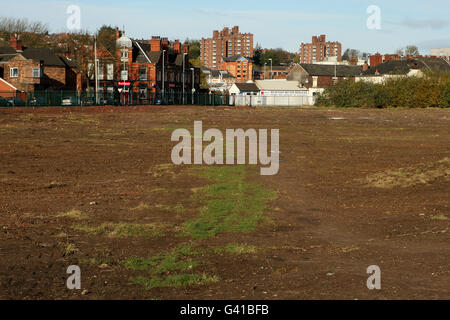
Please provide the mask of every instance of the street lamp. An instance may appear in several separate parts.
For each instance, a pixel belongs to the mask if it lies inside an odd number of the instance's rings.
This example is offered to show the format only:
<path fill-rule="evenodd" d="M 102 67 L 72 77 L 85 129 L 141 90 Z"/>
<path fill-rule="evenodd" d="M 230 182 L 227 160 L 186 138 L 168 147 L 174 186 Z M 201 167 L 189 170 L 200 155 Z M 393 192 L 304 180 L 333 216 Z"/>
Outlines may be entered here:
<path fill-rule="evenodd" d="M 194 68 L 190 68 L 190 69 L 192 72 L 192 104 L 194 104 L 194 91 L 195 93 L 194 83 L 195 79 L 194 81 Z"/>
<path fill-rule="evenodd" d="M 266 80 L 266 67 L 267 63 L 265 61 L 264 66 L 264 80 Z"/>
<path fill-rule="evenodd" d="M 182 95 L 183 93 L 182 99 L 182 103 L 184 106 L 185 100 L 185 58 L 187 54 L 188 53 L 183 53 L 183 71 L 182 75 L 183 79 L 182 78 L 183 82 L 183 86 Z"/>
<path fill-rule="evenodd" d="M 272 58 L 267 59 L 270 60 L 271 63 L 271 72 L 270 77 L 272 81 L 273 70 L 272 69 L 273 69 L 272 64 Z"/>
<path fill-rule="evenodd" d="M 162 72 L 162 104 L 164 104 L 164 100 L 165 84 L 165 54 L 166 50 L 163 50 L 162 59 L 163 59 Z"/>

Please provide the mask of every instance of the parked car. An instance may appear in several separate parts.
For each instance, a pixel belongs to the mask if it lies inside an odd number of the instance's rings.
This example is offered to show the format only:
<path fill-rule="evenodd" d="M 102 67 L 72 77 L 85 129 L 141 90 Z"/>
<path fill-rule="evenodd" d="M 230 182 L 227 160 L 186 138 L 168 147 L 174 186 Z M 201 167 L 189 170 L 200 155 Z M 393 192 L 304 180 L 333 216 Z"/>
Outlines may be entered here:
<path fill-rule="evenodd" d="M 24 106 L 27 104 L 24 101 L 16 97 L 10 97 L 12 98 L 8 98 L 8 105 L 11 106 Z"/>
<path fill-rule="evenodd" d="M 66 97 L 62 99 L 62 105 L 65 106 L 70 106 L 76 104 L 76 100 L 77 101 L 76 97 Z"/>
<path fill-rule="evenodd" d="M 1 97 L 0 98 L 0 106 L 7 106 L 9 105 L 7 100 Z"/>
<path fill-rule="evenodd" d="M 47 104 L 44 98 L 45 97 L 34 97 L 29 100 L 28 105 L 33 106 L 45 106 Z"/>

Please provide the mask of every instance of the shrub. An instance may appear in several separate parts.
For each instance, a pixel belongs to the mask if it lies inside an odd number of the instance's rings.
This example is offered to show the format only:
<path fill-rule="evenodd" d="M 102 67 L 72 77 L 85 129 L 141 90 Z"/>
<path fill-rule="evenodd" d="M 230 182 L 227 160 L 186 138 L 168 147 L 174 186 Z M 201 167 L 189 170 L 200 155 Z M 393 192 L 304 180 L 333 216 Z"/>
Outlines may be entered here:
<path fill-rule="evenodd" d="M 450 73 L 426 72 L 423 77 L 401 77 L 389 78 L 380 84 L 376 84 L 366 81 L 362 81 L 356 82 L 352 80 L 346 80 L 340 81 L 325 90 L 316 100 L 316 105 L 321 106 L 350 107 L 399 107 L 416 108 L 439 107 L 450 107 Z"/>

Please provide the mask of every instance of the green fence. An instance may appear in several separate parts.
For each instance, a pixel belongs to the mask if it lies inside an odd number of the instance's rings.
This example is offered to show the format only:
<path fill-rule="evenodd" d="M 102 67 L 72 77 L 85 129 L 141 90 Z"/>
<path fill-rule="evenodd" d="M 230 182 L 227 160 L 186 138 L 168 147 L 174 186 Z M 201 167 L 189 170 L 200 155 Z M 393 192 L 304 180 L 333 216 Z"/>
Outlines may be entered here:
<path fill-rule="evenodd" d="M 86 91 L 81 93 L 73 91 L 49 91 L 19 92 L 0 92 L 0 107 L 11 107 L 28 106 L 32 107 L 47 106 L 85 106 L 108 105 L 115 105 L 119 106 L 128 105 L 132 106 L 141 105 L 191 105 L 214 106 L 228 106 L 230 101 L 229 96 L 210 93 L 195 93 L 169 92 L 164 94 L 160 93 L 143 96 L 135 92 L 131 93 L 125 97 L 118 92 L 112 93 L 102 91 L 98 93 L 97 99 L 94 91 Z"/>

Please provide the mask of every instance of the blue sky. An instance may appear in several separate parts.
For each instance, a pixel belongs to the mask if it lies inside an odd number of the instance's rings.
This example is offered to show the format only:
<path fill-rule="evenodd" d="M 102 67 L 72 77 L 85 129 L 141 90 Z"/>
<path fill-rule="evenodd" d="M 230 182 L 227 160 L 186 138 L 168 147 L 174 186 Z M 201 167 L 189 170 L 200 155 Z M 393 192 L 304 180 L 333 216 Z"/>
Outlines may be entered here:
<path fill-rule="evenodd" d="M 450 0 L 317 0 L 312 1 L 292 0 L 271 1 L 227 0 L 216 1 L 194 0 L 151 1 L 137 0 L 90 0 L 57 1 L 27 0 L 0 0 L 0 16 L 15 17 L 41 21 L 48 24 L 52 32 L 67 31 L 66 22 L 69 15 L 65 12 L 70 4 L 79 5 L 81 12 L 81 28 L 93 31 L 103 24 L 125 27 L 127 34 L 134 38 L 149 38 L 153 35 L 167 36 L 171 39 L 198 39 L 211 36 L 213 30 L 239 25 L 242 32 L 254 33 L 255 41 L 267 48 L 281 48 L 291 51 L 298 51 L 301 42 L 310 42 L 312 35 L 326 34 L 329 40 L 342 42 L 344 48 L 353 48 L 372 53 L 390 53 L 409 44 L 417 45 L 422 54 L 428 54 L 431 47 L 450 47 Z M 369 5 L 378 5 L 381 10 L 381 30 L 369 30 L 365 24 L 369 16 L 366 12 Z"/>

